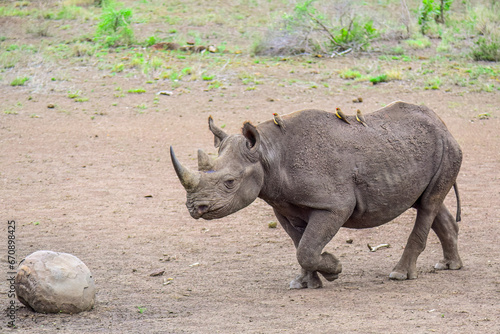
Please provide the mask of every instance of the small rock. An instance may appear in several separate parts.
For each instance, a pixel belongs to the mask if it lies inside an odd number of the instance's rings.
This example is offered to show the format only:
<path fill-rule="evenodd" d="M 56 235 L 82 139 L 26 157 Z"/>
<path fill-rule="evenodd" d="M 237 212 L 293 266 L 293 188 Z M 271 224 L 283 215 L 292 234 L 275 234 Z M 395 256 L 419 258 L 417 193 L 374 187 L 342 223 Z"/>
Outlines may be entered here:
<path fill-rule="evenodd" d="M 55 105 L 51 103 L 50 102 L 47 106 L 47 108 L 51 109 L 55 108 Z"/>
<path fill-rule="evenodd" d="M 350 239 L 350 238 L 346 240 L 346 243 L 351 244 L 353 243 L 353 239 Z"/>
<path fill-rule="evenodd" d="M 216 46 L 210 45 L 211 46 L 207 46 L 209 47 L 207 48 L 209 52 L 214 53 L 218 52 L 218 50 Z"/>
<path fill-rule="evenodd" d="M 89 310 L 93 308 L 95 300 L 95 284 L 91 272 L 83 262 L 73 255 L 65 253 L 61 253 L 50 251 L 37 251 L 24 259 L 19 265 L 15 279 L 15 287 L 17 296 L 20 302 L 35 311 L 43 313 L 77 313 Z"/>
<path fill-rule="evenodd" d="M 277 226 L 277 222 L 269 222 L 268 225 L 269 228 L 276 228 Z"/>
<path fill-rule="evenodd" d="M 173 92 L 171 91 L 161 91 L 157 92 L 157 95 L 165 95 L 169 96 L 173 95 Z"/>
<path fill-rule="evenodd" d="M 162 276 L 165 272 L 165 270 L 163 269 L 158 269 L 156 270 L 152 272 L 151 272 L 149 276 L 154 277 L 158 276 Z"/>

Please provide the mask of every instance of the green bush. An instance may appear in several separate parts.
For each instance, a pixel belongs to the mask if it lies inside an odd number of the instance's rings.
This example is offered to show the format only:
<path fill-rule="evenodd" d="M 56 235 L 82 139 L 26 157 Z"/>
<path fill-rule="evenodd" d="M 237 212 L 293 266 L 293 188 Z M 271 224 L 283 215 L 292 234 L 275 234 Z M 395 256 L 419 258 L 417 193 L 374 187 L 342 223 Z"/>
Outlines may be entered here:
<path fill-rule="evenodd" d="M 296 4 L 292 13 L 285 14 L 279 24 L 269 29 L 263 39 L 254 44 L 253 52 L 258 55 L 291 55 L 305 53 L 335 53 L 340 54 L 344 51 L 358 51 L 367 49 L 374 38 L 378 37 L 378 32 L 370 18 L 362 16 L 353 10 L 340 13 L 331 7 L 323 6 L 325 1 L 315 7 L 316 0 L 306 0 Z"/>
<path fill-rule="evenodd" d="M 475 43 L 475 47 L 472 50 L 471 54 L 474 60 L 479 61 L 483 60 L 486 61 L 500 61 L 500 40 L 493 39 L 489 40 L 483 37 Z"/>
<path fill-rule="evenodd" d="M 130 25 L 132 18 L 132 10 L 129 8 L 125 8 L 117 9 L 123 5 L 119 2 L 118 4 L 110 2 L 102 5 L 105 5 L 97 28 L 95 37 L 96 41 L 110 47 L 122 46 L 123 45 L 127 46 L 133 43 L 134 39 L 134 34 Z"/>
<path fill-rule="evenodd" d="M 453 0 L 422 0 L 419 10 L 418 15 L 418 23 L 421 28 L 421 33 L 424 34 L 428 31 L 429 23 L 433 20 L 438 23 L 445 23 L 444 14 L 449 11 Z"/>
<path fill-rule="evenodd" d="M 151 46 L 157 43 L 157 39 L 154 35 L 147 38 L 145 42 L 146 46 Z"/>

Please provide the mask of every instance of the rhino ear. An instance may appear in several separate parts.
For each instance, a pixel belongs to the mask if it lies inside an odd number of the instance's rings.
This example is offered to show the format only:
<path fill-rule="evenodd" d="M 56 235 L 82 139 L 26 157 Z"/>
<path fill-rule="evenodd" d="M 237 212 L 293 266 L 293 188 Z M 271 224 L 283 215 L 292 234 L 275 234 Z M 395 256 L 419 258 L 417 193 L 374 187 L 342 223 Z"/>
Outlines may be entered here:
<path fill-rule="evenodd" d="M 260 135 L 256 127 L 249 122 L 245 122 L 243 126 L 242 131 L 243 136 L 247 139 L 247 147 L 253 152 L 257 151 L 260 145 Z"/>
<path fill-rule="evenodd" d="M 216 126 L 215 125 L 212 116 L 209 116 L 208 120 L 209 126 L 210 131 L 214 134 L 214 144 L 215 148 L 219 147 L 221 142 L 228 136 L 222 129 Z"/>

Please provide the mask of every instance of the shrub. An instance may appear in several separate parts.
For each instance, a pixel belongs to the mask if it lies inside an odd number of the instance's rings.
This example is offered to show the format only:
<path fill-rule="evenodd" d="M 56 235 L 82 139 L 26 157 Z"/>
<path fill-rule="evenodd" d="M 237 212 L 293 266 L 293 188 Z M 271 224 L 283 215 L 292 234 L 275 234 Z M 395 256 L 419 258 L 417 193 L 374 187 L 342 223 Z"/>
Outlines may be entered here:
<path fill-rule="evenodd" d="M 487 61 L 500 61 L 500 39 L 497 40 L 493 39 L 488 40 L 482 36 L 475 44 L 475 46 L 472 50 L 471 54 L 474 60 L 478 61 L 482 60 Z"/>
<path fill-rule="evenodd" d="M 429 23 L 433 20 L 438 23 L 445 23 L 444 15 L 450 8 L 453 0 L 422 0 L 419 10 L 418 15 L 418 24 L 420 25 L 422 34 L 425 34 L 427 31 Z"/>
<path fill-rule="evenodd" d="M 258 55 L 291 55 L 305 53 L 341 53 L 345 51 L 358 51 L 366 49 L 378 34 L 371 19 L 362 17 L 349 5 L 349 9 L 342 12 L 328 6 L 321 6 L 322 13 L 314 6 L 315 0 L 306 0 L 296 4 L 293 13 L 285 14 L 277 25 L 269 29 L 264 38 L 253 46 L 253 52 Z"/>
<path fill-rule="evenodd" d="M 107 46 L 113 46 L 130 45 L 134 40 L 134 34 L 131 27 L 132 11 L 130 8 L 117 9 L 122 5 L 110 2 L 109 4 L 105 4 L 96 32 L 95 40 Z"/>
<path fill-rule="evenodd" d="M 157 39 L 156 36 L 153 35 L 146 39 L 145 43 L 148 47 L 153 45 L 157 43 Z"/>

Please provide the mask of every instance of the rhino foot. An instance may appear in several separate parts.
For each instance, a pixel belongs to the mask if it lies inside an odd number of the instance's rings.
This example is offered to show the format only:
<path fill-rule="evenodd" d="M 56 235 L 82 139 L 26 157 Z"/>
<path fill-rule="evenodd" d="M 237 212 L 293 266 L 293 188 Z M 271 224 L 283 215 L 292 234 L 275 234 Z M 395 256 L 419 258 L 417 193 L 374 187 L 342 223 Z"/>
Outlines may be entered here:
<path fill-rule="evenodd" d="M 323 286 L 321 280 L 318 275 L 316 271 L 313 272 L 302 270 L 302 273 L 296 277 L 293 281 L 290 282 L 290 289 L 299 289 L 308 288 L 313 289 L 320 288 Z"/>
<path fill-rule="evenodd" d="M 462 264 L 461 260 L 446 260 L 446 259 L 438 262 L 434 267 L 437 270 L 445 270 L 449 269 L 452 270 L 456 270 L 461 269 L 462 265 Z"/>
<path fill-rule="evenodd" d="M 321 273 L 326 280 L 329 281 L 333 281 L 337 279 L 338 279 L 339 274 L 329 274 L 321 272 Z"/>
<path fill-rule="evenodd" d="M 407 278 L 407 274 L 405 273 L 401 273 L 394 271 L 390 273 L 389 278 L 393 280 L 406 280 Z"/>
<path fill-rule="evenodd" d="M 418 277 L 416 273 L 403 272 L 393 271 L 392 271 L 389 276 L 390 279 L 393 280 L 405 280 L 410 279 L 408 280 L 415 279 Z"/>

